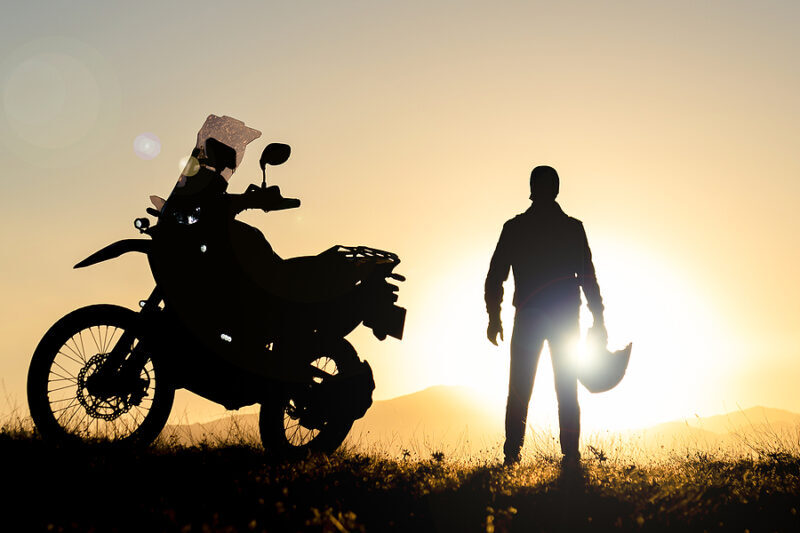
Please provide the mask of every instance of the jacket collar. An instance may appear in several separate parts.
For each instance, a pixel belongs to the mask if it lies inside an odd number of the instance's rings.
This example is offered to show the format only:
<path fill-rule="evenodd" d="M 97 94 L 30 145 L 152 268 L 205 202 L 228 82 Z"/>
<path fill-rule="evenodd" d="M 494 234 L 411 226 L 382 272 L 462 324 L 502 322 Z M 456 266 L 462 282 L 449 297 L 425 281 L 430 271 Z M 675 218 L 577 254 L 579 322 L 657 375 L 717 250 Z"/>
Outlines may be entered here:
<path fill-rule="evenodd" d="M 558 216 L 566 216 L 566 215 L 558 203 L 554 201 L 546 204 L 537 204 L 535 201 L 525 212 L 525 214 L 547 217 Z"/>

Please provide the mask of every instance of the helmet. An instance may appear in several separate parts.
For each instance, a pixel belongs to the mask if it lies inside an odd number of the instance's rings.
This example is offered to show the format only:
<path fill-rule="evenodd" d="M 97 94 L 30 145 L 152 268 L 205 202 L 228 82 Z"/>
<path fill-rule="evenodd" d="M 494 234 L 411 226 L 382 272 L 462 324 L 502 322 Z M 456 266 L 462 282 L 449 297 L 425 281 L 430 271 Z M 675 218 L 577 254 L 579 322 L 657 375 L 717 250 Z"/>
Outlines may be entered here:
<path fill-rule="evenodd" d="M 598 342 L 598 333 L 591 327 L 587 340 L 589 347 L 589 356 L 587 364 L 580 369 L 578 375 L 579 381 L 592 393 L 605 392 L 615 387 L 624 377 L 630 358 L 633 343 L 628 344 L 625 348 L 614 352 L 609 351 L 603 342 Z"/>

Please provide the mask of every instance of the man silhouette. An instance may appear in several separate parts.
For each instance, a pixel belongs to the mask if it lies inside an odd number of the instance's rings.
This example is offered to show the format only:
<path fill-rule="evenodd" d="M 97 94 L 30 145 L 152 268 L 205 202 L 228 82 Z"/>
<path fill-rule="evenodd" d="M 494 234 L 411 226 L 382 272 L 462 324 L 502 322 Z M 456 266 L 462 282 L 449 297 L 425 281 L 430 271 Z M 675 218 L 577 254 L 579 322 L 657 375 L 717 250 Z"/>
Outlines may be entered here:
<path fill-rule="evenodd" d="M 606 337 L 603 314 L 603 305 L 585 232 L 581 222 L 566 215 L 555 200 L 559 190 L 559 177 L 554 168 L 547 166 L 537 166 L 531 173 L 530 181 L 532 205 L 529 209 L 505 223 L 491 261 L 485 284 L 485 298 L 489 321 L 486 337 L 497 346 L 497 336 L 503 339 L 500 309 L 503 296 L 503 283 L 508 277 L 509 267 L 513 270 L 516 289 L 513 300 L 516 311 L 510 349 L 511 354 L 509 386 L 505 424 L 506 436 L 504 450 L 506 466 L 519 462 L 530 398 L 538 360 L 545 340 L 549 344 L 557 394 L 561 447 L 564 465 L 579 464 L 580 413 L 577 398 L 577 376 L 573 354 L 579 331 L 580 286 L 582 287 L 594 319 L 594 328 L 601 337 Z"/>

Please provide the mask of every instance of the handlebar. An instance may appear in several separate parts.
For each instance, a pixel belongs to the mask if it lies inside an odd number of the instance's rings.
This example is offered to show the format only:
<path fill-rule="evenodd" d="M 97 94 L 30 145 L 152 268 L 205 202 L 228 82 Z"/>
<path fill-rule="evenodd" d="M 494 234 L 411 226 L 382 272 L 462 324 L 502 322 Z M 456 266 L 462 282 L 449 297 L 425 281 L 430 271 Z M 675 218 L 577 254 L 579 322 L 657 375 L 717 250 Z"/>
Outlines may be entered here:
<path fill-rule="evenodd" d="M 241 205 L 242 209 L 261 209 L 265 211 L 273 211 L 290 209 L 299 207 L 301 204 L 300 200 L 295 198 L 284 198 L 281 194 L 278 186 L 272 186 L 263 188 L 251 183 L 243 194 L 238 195 L 241 200 Z"/>

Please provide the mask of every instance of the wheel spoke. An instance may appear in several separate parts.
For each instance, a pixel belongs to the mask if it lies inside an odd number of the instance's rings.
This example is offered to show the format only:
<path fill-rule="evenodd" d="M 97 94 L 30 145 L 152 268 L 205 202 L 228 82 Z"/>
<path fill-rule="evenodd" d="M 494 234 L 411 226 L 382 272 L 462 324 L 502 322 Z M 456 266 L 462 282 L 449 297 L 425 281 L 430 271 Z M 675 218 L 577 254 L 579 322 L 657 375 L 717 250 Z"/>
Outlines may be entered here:
<path fill-rule="evenodd" d="M 102 347 L 103 353 L 107 353 L 108 339 L 108 334 L 109 326 L 105 325 L 103 330 Z"/>
<path fill-rule="evenodd" d="M 77 398 L 74 396 L 70 396 L 72 397 L 69 397 L 53 400 L 50 401 L 51 405 L 53 404 L 76 400 L 75 399 Z"/>
<path fill-rule="evenodd" d="M 85 354 L 86 356 L 86 352 L 84 343 L 82 335 L 82 331 L 80 331 L 78 335 L 81 343 L 81 353 Z"/>
<path fill-rule="evenodd" d="M 77 382 L 77 377 L 68 377 L 62 376 L 51 369 L 50 374 L 58 376 L 59 379 L 51 380 L 53 379 L 47 380 L 50 382 L 65 380 L 70 381 Z"/>
<path fill-rule="evenodd" d="M 69 421 L 74 414 L 80 407 L 79 405 L 72 405 L 62 410 L 63 412 L 59 416 L 57 420 L 60 426 L 65 427 L 65 423 L 63 423 L 64 419 L 69 416 Z M 68 412 L 67 409 L 72 409 Z M 72 413 L 72 415 L 69 414 Z"/>
<path fill-rule="evenodd" d="M 87 416 L 89 416 L 88 412 L 84 409 L 83 414 L 76 424 L 76 428 L 80 428 L 82 425 Z M 91 417 L 90 421 L 90 425 L 92 419 L 95 419 L 95 417 Z"/>
<path fill-rule="evenodd" d="M 86 359 L 79 349 L 73 338 L 71 338 L 62 346 L 67 348 L 81 360 L 81 364 L 86 364 Z M 75 349 L 69 345 L 69 340 L 71 340 L 75 345 Z"/>
<path fill-rule="evenodd" d="M 100 353 L 106 353 L 105 346 L 106 348 L 105 339 L 105 335 L 107 331 L 108 326 L 102 325 L 96 326 L 98 346 Z M 103 329 L 105 326 L 105 330 Z"/>
<path fill-rule="evenodd" d="M 82 407 L 78 406 L 77 407 L 73 412 L 71 416 L 66 421 L 63 425 L 64 428 L 67 429 L 70 423 L 75 416 L 79 411 L 84 411 L 85 414 L 85 410 Z"/>
<path fill-rule="evenodd" d="M 53 414 L 64 411 L 68 409 L 73 406 L 75 401 L 77 401 L 77 397 L 70 399 L 70 403 L 66 407 L 55 410 L 52 410 Z"/>
<path fill-rule="evenodd" d="M 67 385 L 53 389 L 49 389 L 48 392 L 48 394 L 56 392 L 61 390 L 70 389 L 74 388 L 74 385 Z"/>
<path fill-rule="evenodd" d="M 62 381 L 67 381 L 72 383 L 77 384 L 77 378 L 59 378 L 57 379 L 49 379 L 48 382 L 50 384 Z"/>
<path fill-rule="evenodd" d="M 70 371 L 62 366 L 62 365 L 55 361 L 53 361 L 53 364 L 57 366 L 62 370 L 68 374 L 70 374 Z M 52 371 L 52 369 L 51 368 L 51 373 L 55 374 L 62 378 L 67 379 L 69 379 L 62 376 L 61 376 Z"/>
<path fill-rule="evenodd" d="M 90 327 L 91 328 L 88 328 L 89 335 L 90 335 L 96 348 L 98 353 L 105 353 L 100 344 L 99 342 L 98 344 L 98 339 L 95 335 L 94 328 Z M 99 327 L 97 333 L 99 337 Z"/>
<path fill-rule="evenodd" d="M 58 354 L 63 356 L 77 364 L 82 365 L 86 363 L 81 361 L 77 359 L 76 359 L 70 355 L 59 350 Z"/>
<path fill-rule="evenodd" d="M 107 341 L 106 348 L 109 352 L 111 350 L 110 349 L 113 345 L 117 336 L 117 332 L 121 329 L 120 328 L 114 327 L 114 328 L 110 336 Z"/>

